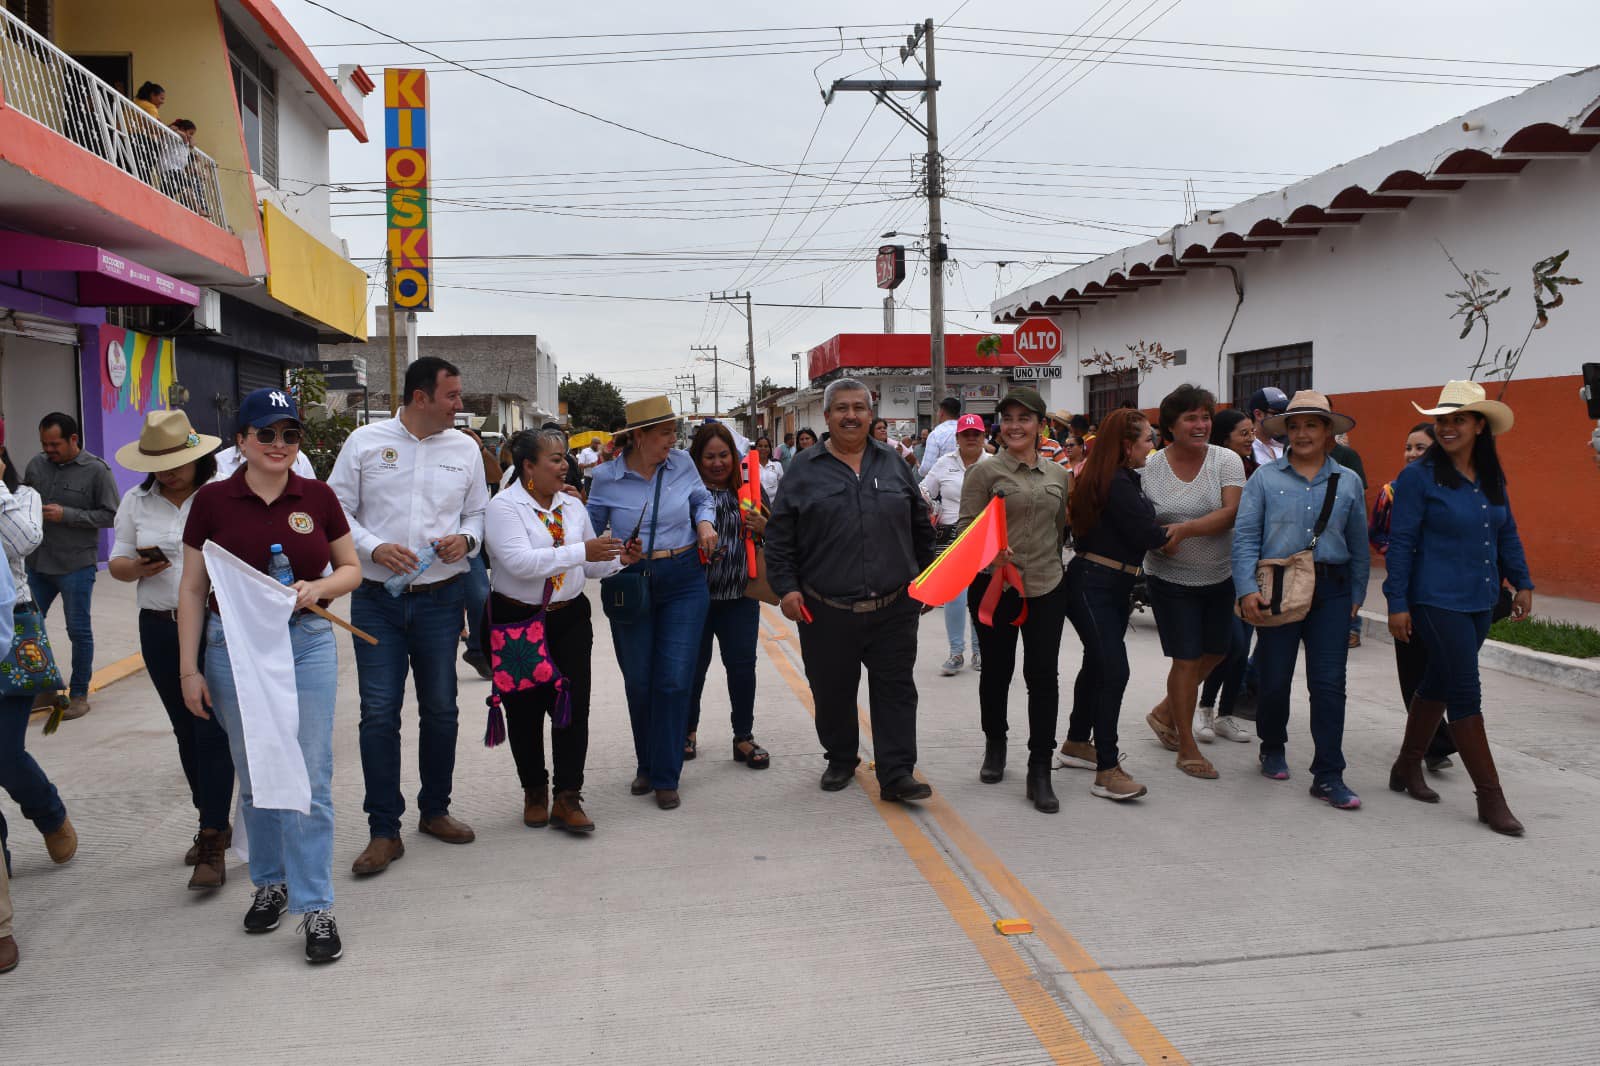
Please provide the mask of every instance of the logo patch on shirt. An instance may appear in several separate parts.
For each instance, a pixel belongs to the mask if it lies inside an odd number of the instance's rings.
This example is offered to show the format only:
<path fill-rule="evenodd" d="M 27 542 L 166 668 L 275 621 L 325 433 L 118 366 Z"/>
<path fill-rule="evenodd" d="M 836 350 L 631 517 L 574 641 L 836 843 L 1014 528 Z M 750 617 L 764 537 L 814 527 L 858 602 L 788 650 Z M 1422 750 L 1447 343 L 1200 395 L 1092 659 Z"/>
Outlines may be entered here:
<path fill-rule="evenodd" d="M 301 534 L 310 534 L 315 528 L 314 522 L 311 516 L 304 512 L 292 512 L 289 517 L 289 525 L 294 532 Z"/>
<path fill-rule="evenodd" d="M 396 464 L 398 459 L 398 454 L 397 450 L 391 447 L 382 449 L 380 453 L 380 458 L 384 464 L 392 466 Z"/>

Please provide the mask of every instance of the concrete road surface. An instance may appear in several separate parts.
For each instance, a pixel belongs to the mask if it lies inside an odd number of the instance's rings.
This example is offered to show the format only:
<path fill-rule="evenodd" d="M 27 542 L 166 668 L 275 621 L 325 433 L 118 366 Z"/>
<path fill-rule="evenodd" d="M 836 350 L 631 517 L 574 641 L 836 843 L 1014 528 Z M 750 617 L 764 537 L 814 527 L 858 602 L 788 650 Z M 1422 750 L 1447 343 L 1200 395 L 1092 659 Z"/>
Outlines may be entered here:
<path fill-rule="evenodd" d="M 815 787 L 821 764 L 792 627 L 769 609 L 763 618 L 756 735 L 773 753 L 772 769 L 755 773 L 731 761 L 723 673 L 714 665 L 696 760 L 685 767 L 682 809 L 668 813 L 626 791 L 634 767 L 619 672 L 601 626 L 586 801 L 600 829 L 588 840 L 525 827 L 509 750 L 482 747 L 484 683 L 462 668 L 462 721 L 453 812 L 477 828 L 478 842 L 460 848 L 417 835 L 408 811 L 405 858 L 378 878 L 356 881 L 348 867 L 366 841 L 352 655 L 342 645 L 335 778 L 337 911 L 347 952 L 336 966 L 308 967 L 290 922 L 271 935 L 247 938 L 248 870 L 234 864 L 220 893 L 188 893 L 181 858 L 194 826 L 167 721 L 142 672 L 97 692 L 94 713 L 47 738 L 33 725 L 28 746 L 59 785 L 83 842 L 74 862 L 57 868 L 8 797 L 21 968 L 0 980 L 0 1056 L 6 1064 L 263 1063 L 994 1063 L 1437 1064 L 1588 1063 L 1600 1058 L 1600 842 L 1600 698 L 1489 673 L 1485 678 L 1490 731 L 1511 805 L 1529 828 L 1521 841 L 1497 837 L 1475 821 L 1470 785 L 1459 768 L 1434 777 L 1444 802 L 1427 807 L 1384 787 L 1402 729 L 1390 648 L 1371 641 L 1352 655 L 1346 752 L 1363 810 L 1337 813 L 1309 798 L 1304 692 L 1296 692 L 1287 784 L 1256 775 L 1254 747 L 1219 742 L 1207 751 L 1223 775 L 1210 783 L 1181 776 L 1141 721 L 1162 690 L 1164 667 L 1149 617 L 1136 618 L 1122 744 L 1149 797 L 1123 806 L 1089 796 L 1089 772 L 1058 770 L 1059 816 L 1039 815 L 1022 797 L 1026 713 L 1020 676 L 1013 687 L 1011 767 L 1000 785 L 978 783 L 977 674 L 942 679 L 943 621 L 925 617 L 919 662 L 921 767 L 936 798 L 914 808 L 880 803 L 865 767 L 855 788 L 827 795 Z M 132 598 L 107 579 L 98 594 L 103 666 L 134 649 Z M 1080 652 L 1069 628 L 1060 656 L 1067 692 Z M 406 793 L 416 792 L 414 718 L 405 741 Z M 1031 934 L 999 936 L 995 919 L 1027 920 Z"/>

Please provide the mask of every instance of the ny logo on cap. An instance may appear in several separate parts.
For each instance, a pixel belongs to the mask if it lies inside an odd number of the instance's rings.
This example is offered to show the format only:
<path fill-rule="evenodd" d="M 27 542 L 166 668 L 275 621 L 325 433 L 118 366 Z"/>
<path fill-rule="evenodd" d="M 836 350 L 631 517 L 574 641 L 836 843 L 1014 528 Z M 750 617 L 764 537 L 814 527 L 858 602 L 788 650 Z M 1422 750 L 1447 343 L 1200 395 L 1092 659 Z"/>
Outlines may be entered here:
<path fill-rule="evenodd" d="M 287 399 L 283 393 L 278 391 L 274 391 L 270 393 L 268 398 L 273 406 L 278 407 L 288 408 L 289 404 Z"/>

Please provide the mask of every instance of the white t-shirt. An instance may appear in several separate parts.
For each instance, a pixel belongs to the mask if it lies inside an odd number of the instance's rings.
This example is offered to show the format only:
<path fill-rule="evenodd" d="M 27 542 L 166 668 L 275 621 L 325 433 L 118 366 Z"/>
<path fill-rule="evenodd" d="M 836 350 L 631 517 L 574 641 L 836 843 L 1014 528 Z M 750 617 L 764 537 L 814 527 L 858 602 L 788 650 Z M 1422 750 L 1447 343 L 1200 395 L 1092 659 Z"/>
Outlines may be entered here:
<path fill-rule="evenodd" d="M 217 470 L 214 480 L 223 480 L 231 476 L 243 462 L 243 458 L 237 446 L 229 446 L 216 452 Z M 309 458 L 303 451 L 298 451 L 292 465 L 293 472 L 302 477 L 315 480 L 316 476 L 314 468 Z"/>
<path fill-rule="evenodd" d="M 1142 491 L 1155 509 L 1157 522 L 1165 525 L 1204 517 L 1222 506 L 1222 489 L 1229 487 L 1244 488 L 1246 477 L 1241 457 L 1230 449 L 1209 444 L 1207 455 L 1193 481 L 1183 482 L 1171 469 L 1166 448 L 1150 457 L 1142 471 Z M 1231 579 L 1232 530 L 1220 534 L 1184 539 L 1172 555 L 1155 550 L 1146 554 L 1144 566 L 1147 572 L 1168 582 L 1192 587 L 1210 585 Z"/>

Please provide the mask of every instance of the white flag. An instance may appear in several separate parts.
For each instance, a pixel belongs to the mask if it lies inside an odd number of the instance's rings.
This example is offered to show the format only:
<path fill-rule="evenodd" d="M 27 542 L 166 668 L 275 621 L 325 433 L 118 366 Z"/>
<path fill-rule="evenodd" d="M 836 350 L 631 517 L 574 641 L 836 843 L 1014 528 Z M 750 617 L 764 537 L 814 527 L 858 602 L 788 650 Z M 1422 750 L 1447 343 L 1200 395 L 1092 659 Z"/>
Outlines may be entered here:
<path fill-rule="evenodd" d="M 294 609 L 295 592 L 208 540 L 203 549 L 206 566 L 220 609 L 232 668 L 251 783 L 253 807 L 310 813 L 310 782 L 303 754 L 298 742 L 299 708 L 289 621 Z"/>

